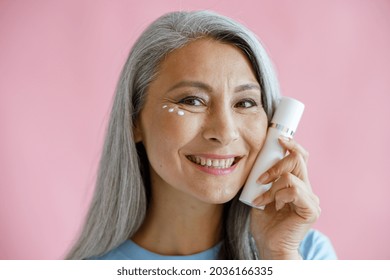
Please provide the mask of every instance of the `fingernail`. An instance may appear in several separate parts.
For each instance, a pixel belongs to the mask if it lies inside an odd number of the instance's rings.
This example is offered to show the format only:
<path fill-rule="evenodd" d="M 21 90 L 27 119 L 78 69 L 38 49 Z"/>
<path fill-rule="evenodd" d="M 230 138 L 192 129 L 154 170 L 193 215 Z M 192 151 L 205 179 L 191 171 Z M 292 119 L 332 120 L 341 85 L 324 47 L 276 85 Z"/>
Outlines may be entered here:
<path fill-rule="evenodd" d="M 276 210 L 277 211 L 278 211 L 284 207 L 284 203 L 282 202 L 276 202 L 275 206 Z"/>
<path fill-rule="evenodd" d="M 280 140 L 284 142 L 289 142 L 290 140 L 290 138 L 284 136 L 280 136 L 279 139 Z"/>
<path fill-rule="evenodd" d="M 259 196 L 252 202 L 254 204 L 252 205 L 258 206 L 262 206 L 262 204 L 264 201 L 264 196 L 263 194 Z"/>
<path fill-rule="evenodd" d="M 266 173 L 262 174 L 256 182 L 259 184 L 261 183 L 265 183 L 269 177 L 269 175 L 267 171 Z"/>

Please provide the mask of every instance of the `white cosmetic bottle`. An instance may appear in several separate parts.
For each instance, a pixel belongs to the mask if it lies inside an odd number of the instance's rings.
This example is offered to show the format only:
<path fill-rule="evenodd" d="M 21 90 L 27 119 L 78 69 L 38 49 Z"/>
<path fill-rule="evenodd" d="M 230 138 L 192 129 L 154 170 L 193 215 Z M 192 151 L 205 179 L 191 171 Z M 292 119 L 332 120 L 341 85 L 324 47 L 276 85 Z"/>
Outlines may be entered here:
<path fill-rule="evenodd" d="M 252 204 L 254 199 L 268 190 L 272 185 L 272 183 L 264 185 L 256 183 L 256 181 L 261 175 L 284 157 L 286 153 L 277 140 L 281 136 L 291 138 L 295 132 L 304 110 L 304 104 L 297 100 L 287 97 L 283 97 L 277 107 L 268 130 L 265 142 L 253 166 L 239 199 L 242 202 L 250 206 L 263 210 L 265 206 L 259 207 Z"/>

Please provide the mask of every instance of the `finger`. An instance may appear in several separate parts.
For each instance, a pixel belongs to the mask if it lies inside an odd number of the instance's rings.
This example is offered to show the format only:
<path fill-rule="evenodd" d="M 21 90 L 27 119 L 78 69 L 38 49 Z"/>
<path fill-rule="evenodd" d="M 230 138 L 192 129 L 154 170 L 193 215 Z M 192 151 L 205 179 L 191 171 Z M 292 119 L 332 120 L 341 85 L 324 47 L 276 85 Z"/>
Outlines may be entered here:
<path fill-rule="evenodd" d="M 302 193 L 299 188 L 285 188 L 278 191 L 275 195 L 275 209 L 278 211 L 283 208 L 288 203 L 293 209 L 295 213 L 308 222 L 313 222 L 318 219 L 321 211 L 320 207 L 310 195 L 310 194 L 304 192 Z"/>
<path fill-rule="evenodd" d="M 283 174 L 280 178 L 273 183 L 270 189 L 259 196 L 252 203 L 258 207 L 264 206 L 276 200 L 276 194 L 280 191 L 286 188 L 294 188 L 297 190 L 293 190 L 298 196 L 305 195 L 312 200 L 313 204 L 319 205 L 319 198 L 312 192 L 311 187 L 307 187 L 307 183 L 306 183 L 297 177 L 290 173 L 286 173 L 288 174 Z M 284 203 L 289 203 L 293 201 L 289 201 Z"/>
<path fill-rule="evenodd" d="M 265 173 L 261 175 L 257 181 L 257 183 L 262 184 L 266 184 L 270 183 L 274 181 L 281 176 L 286 173 L 291 173 L 308 183 L 309 183 L 306 164 L 305 160 L 302 155 L 302 154 L 293 150 L 288 155 L 279 161 L 265 172 Z"/>
<path fill-rule="evenodd" d="M 307 220 L 316 220 L 320 214 L 321 210 L 319 206 L 319 199 L 311 190 L 307 188 L 305 182 L 304 182 L 295 176 L 291 174 L 287 174 L 282 177 L 283 178 L 274 183 L 275 186 L 271 187 L 269 191 L 269 196 L 275 203 L 275 209 L 278 211 L 288 204 L 293 207 L 294 210 L 298 215 Z"/>
<path fill-rule="evenodd" d="M 304 149 L 301 145 L 297 143 L 294 139 L 285 137 L 279 137 L 278 140 L 281 146 L 291 153 L 292 152 L 298 153 L 301 154 L 306 163 L 308 162 L 309 155 L 308 151 Z"/>
<path fill-rule="evenodd" d="M 253 202 L 256 206 L 263 206 L 268 204 L 274 201 L 275 200 L 275 196 L 277 192 L 285 188 L 290 188 L 295 186 L 299 188 L 300 187 L 302 186 L 302 181 L 291 173 L 286 173 L 281 176 L 275 181 L 273 183 L 270 189 L 265 192 L 261 195 L 256 198 Z"/>

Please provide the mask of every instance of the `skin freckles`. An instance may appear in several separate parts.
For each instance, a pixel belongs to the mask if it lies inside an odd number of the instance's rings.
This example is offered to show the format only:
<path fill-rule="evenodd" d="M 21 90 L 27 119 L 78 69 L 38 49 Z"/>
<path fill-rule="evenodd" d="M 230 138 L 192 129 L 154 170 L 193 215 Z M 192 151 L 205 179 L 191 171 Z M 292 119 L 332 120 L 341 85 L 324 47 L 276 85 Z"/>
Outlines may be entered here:
<path fill-rule="evenodd" d="M 152 193 L 169 193 L 171 197 L 180 197 L 180 201 L 187 201 L 219 204 L 231 200 L 243 185 L 258 152 L 264 141 L 267 129 L 267 118 L 261 103 L 261 94 L 259 85 L 248 60 L 236 47 L 209 39 L 201 39 L 173 52 L 161 63 L 157 77 L 149 86 L 146 103 L 137 122 L 136 138 L 143 142 L 151 165 Z M 233 172 L 223 175 L 209 174 L 198 169 L 186 156 L 199 155 L 234 155 L 240 158 Z M 180 109 L 185 115 L 176 114 Z M 173 107 L 175 112 L 168 112 Z"/>

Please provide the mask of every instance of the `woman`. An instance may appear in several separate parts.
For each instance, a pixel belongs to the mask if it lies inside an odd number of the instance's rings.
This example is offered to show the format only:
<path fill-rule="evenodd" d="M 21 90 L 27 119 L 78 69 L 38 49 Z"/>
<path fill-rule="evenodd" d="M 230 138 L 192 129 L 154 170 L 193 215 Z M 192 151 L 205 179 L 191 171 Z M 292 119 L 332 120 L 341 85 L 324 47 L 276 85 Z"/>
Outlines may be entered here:
<path fill-rule="evenodd" d="M 239 193 L 264 142 L 268 125 L 279 98 L 278 84 L 268 56 L 254 35 L 244 27 L 227 18 L 210 12 L 175 12 L 162 16 L 149 26 L 135 44 L 124 67 L 117 88 L 99 169 L 95 194 L 81 236 L 69 254 L 68 259 L 314 259 L 336 258 L 328 238 L 310 228 L 320 214 L 319 201 L 311 190 L 306 167 L 307 153 L 298 143 L 281 139 L 280 143 L 290 154 L 259 178 L 264 182 L 277 181 L 269 191 L 255 200 L 257 204 L 266 206 L 264 211 L 251 208 L 238 201 Z"/>

